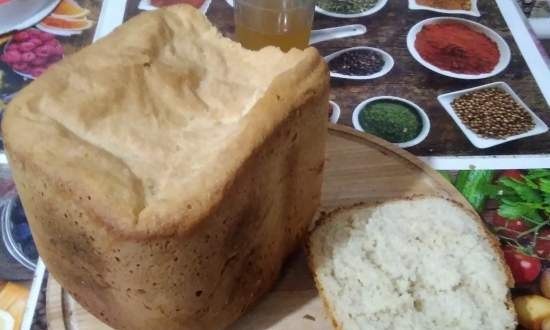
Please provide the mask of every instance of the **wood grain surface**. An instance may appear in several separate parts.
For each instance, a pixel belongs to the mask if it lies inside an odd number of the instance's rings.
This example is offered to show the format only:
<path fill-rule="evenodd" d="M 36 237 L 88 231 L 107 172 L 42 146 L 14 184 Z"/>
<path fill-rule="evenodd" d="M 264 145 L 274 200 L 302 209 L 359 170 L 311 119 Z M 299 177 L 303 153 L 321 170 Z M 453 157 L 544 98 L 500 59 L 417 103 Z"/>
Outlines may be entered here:
<path fill-rule="evenodd" d="M 411 57 L 407 49 L 405 40 L 408 30 L 415 24 L 423 19 L 442 15 L 428 11 L 412 11 L 407 8 L 407 0 L 390 0 L 384 9 L 374 15 L 356 19 L 340 19 L 316 14 L 314 24 L 315 29 L 352 24 L 363 24 L 367 26 L 368 31 L 364 36 L 328 41 L 314 45 L 323 56 L 344 48 L 363 45 L 382 48 L 391 54 L 397 63 L 394 68 L 387 76 L 367 82 L 355 82 L 332 79 L 332 98 L 342 107 L 342 113 L 339 124 L 351 126 L 351 117 L 354 107 L 362 101 L 373 96 L 390 95 L 407 98 L 425 109 L 431 120 L 432 130 L 424 142 L 408 150 L 414 154 L 421 156 L 435 156 L 448 155 L 452 156 L 538 154 L 550 154 L 550 133 L 515 141 L 487 149 L 478 149 L 469 142 L 437 101 L 436 97 L 440 94 L 499 81 L 506 81 L 532 110 L 540 116 L 546 123 L 550 125 L 550 110 L 530 72 L 494 0 L 478 0 L 482 16 L 478 18 L 461 15 L 456 16 L 474 20 L 496 30 L 508 43 L 512 52 L 512 61 L 508 68 L 502 73 L 492 78 L 474 81 L 468 81 L 449 78 L 432 72 L 422 66 Z M 206 16 L 227 36 L 232 38 L 234 29 L 232 9 L 224 0 L 214 0 Z M 140 0 L 128 0 L 125 18 L 127 19 L 139 13 L 137 6 Z"/>
<path fill-rule="evenodd" d="M 322 198 L 322 211 L 327 211 L 336 207 L 350 205 L 364 201 L 380 201 L 393 198 L 422 194 L 437 195 L 453 199 L 464 205 L 468 205 L 463 197 L 441 176 L 410 154 L 380 139 L 359 133 L 343 126 L 332 125 L 329 132 Z M 287 261 L 280 279 L 271 293 L 267 295 L 248 313 L 228 330 L 327 330 L 332 329 L 327 321 L 310 274 L 302 251 L 299 251 Z M 110 329 L 89 314 L 65 292 L 50 275 L 47 294 L 47 310 L 49 330 L 106 330 Z"/>

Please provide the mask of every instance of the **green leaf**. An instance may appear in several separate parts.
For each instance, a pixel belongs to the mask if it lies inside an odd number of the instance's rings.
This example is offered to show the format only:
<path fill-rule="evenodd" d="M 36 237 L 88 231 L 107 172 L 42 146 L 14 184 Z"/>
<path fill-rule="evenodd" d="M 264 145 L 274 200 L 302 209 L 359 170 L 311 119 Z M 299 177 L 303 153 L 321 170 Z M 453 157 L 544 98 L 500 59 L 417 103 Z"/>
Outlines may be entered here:
<path fill-rule="evenodd" d="M 485 185 L 484 185 L 479 188 L 481 192 L 487 195 L 492 198 L 496 198 L 500 195 L 501 195 L 502 190 L 501 187 L 498 186 L 493 184 L 487 184 Z"/>
<path fill-rule="evenodd" d="M 520 203 L 523 201 L 516 195 L 508 195 L 504 196 L 500 199 L 501 203 L 507 204 L 508 205 L 512 205 L 512 206 L 518 203 Z"/>
<path fill-rule="evenodd" d="M 536 211 L 537 210 L 531 209 L 522 217 L 525 219 L 531 222 L 538 224 L 542 223 L 546 220 Z"/>
<path fill-rule="evenodd" d="M 533 180 L 526 176 L 523 177 L 523 182 L 529 187 L 533 189 L 539 189 L 539 185 Z"/>
<path fill-rule="evenodd" d="M 540 190 L 544 192 L 550 194 L 550 179 L 545 179 L 541 178 L 539 181 L 539 184 Z"/>
<path fill-rule="evenodd" d="M 542 200 L 542 198 L 537 190 L 533 189 L 522 183 L 513 179 L 507 178 L 499 178 L 499 183 L 505 186 L 513 189 L 524 201 L 534 203 L 540 203 Z"/>
<path fill-rule="evenodd" d="M 529 213 L 529 208 L 526 207 L 522 205 L 515 205 L 501 204 L 498 210 L 498 214 L 503 217 L 505 218 L 512 219 L 518 219 Z"/>
<path fill-rule="evenodd" d="M 532 180 L 534 180 L 540 178 L 550 178 L 550 170 L 546 169 L 533 169 L 528 171 L 527 175 L 523 176 L 524 178 L 526 177 Z"/>
<path fill-rule="evenodd" d="M 524 219 L 536 225 L 543 223 L 545 220 L 535 208 L 533 208 L 533 205 L 521 203 L 516 203 L 515 205 L 501 204 L 498 210 L 498 214 L 503 217 L 509 219 Z"/>

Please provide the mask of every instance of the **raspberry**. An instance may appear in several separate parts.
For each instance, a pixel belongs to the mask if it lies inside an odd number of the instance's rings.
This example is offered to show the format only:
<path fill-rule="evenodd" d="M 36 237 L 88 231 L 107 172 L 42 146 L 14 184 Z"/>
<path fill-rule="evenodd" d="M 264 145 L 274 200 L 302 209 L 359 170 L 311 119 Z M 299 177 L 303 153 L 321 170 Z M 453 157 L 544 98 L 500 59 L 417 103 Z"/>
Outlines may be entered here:
<path fill-rule="evenodd" d="M 13 40 L 17 42 L 22 42 L 26 41 L 30 38 L 30 34 L 28 32 L 24 31 L 22 31 L 15 33 L 13 36 Z"/>
<path fill-rule="evenodd" d="M 25 42 L 21 42 L 23 43 L 19 44 L 19 49 L 24 52 L 27 52 L 32 50 L 36 47 L 34 43 L 32 42 L 27 41 Z"/>
<path fill-rule="evenodd" d="M 17 63 L 13 65 L 13 69 L 20 72 L 24 73 L 28 73 L 30 69 L 30 68 L 27 63 Z"/>
<path fill-rule="evenodd" d="M 45 58 L 39 57 L 35 57 L 35 59 L 30 63 L 34 66 L 43 66 L 47 63 L 47 59 Z"/>
<path fill-rule="evenodd" d="M 44 45 L 35 49 L 35 54 L 39 57 L 47 58 L 53 53 L 54 49 L 54 48 L 48 45 Z"/>
<path fill-rule="evenodd" d="M 36 55 L 34 53 L 30 52 L 26 52 L 21 55 L 21 60 L 25 62 L 32 62 L 36 57 Z"/>
<path fill-rule="evenodd" d="M 21 53 L 20 53 L 17 51 L 8 51 L 4 54 L 3 54 L 1 59 L 8 64 L 13 65 L 13 64 L 21 62 L 22 58 Z"/>

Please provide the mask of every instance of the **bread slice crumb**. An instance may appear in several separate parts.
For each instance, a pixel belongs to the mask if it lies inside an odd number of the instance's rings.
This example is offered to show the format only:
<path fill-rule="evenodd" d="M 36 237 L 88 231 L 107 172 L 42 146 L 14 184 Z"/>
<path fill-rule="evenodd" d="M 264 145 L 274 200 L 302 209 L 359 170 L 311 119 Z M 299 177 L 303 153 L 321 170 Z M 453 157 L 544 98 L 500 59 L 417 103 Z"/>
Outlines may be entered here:
<path fill-rule="evenodd" d="M 311 235 L 308 244 L 309 262 L 327 309 L 337 329 L 346 330 L 392 330 L 396 329 L 433 330 L 452 329 L 491 330 L 516 329 L 515 313 L 509 299 L 508 271 L 499 253 L 492 244 L 492 240 L 474 215 L 455 204 L 442 198 L 430 197 L 420 197 L 416 199 L 393 201 L 374 206 L 359 206 L 335 212 L 324 219 Z"/>

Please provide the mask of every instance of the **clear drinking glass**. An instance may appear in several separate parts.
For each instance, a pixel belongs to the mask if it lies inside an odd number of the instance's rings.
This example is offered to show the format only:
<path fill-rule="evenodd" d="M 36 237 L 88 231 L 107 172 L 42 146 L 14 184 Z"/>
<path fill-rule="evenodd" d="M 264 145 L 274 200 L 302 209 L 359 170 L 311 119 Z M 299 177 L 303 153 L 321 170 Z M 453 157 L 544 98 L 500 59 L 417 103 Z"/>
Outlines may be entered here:
<path fill-rule="evenodd" d="M 257 50 L 270 45 L 280 47 L 284 52 L 294 48 L 304 49 L 308 46 L 313 18 L 315 0 L 235 0 L 235 17 L 236 35 L 238 40 L 245 48 Z"/>

